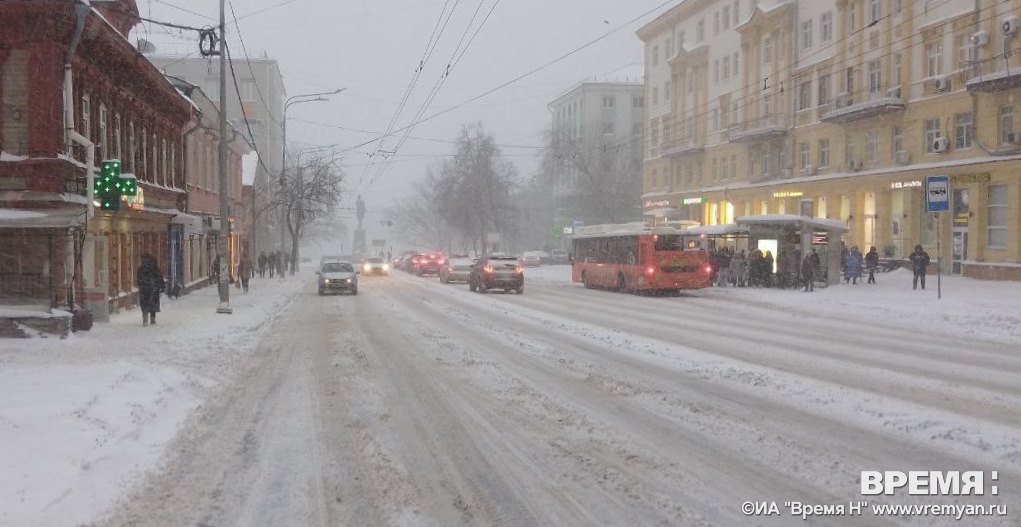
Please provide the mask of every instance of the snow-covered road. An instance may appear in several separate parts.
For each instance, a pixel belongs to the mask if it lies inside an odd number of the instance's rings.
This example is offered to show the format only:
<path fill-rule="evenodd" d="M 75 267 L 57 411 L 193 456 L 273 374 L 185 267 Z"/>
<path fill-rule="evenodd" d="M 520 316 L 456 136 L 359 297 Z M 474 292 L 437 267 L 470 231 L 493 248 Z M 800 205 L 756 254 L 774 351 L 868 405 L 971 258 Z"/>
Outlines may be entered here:
<path fill-rule="evenodd" d="M 1021 504 L 1021 361 L 1016 346 L 967 336 L 939 335 L 809 309 L 779 308 L 777 303 L 740 302 L 728 294 L 698 293 L 679 298 L 649 298 L 588 290 L 537 271 L 524 295 L 470 294 L 465 287 L 402 274 L 384 279 L 363 278 L 359 296 L 317 297 L 309 281 L 293 307 L 280 317 L 233 381 L 203 402 L 168 449 L 164 463 L 102 520 L 101 525 L 778 525 L 793 524 L 791 516 L 749 518 L 742 513 L 742 502 L 769 500 L 839 505 L 862 500 L 877 504 Z M 859 491 L 860 470 L 998 470 L 998 496 L 864 498 Z M 1018 510 L 1005 517 L 970 518 L 842 516 L 815 519 L 819 525 L 1016 525 Z"/>

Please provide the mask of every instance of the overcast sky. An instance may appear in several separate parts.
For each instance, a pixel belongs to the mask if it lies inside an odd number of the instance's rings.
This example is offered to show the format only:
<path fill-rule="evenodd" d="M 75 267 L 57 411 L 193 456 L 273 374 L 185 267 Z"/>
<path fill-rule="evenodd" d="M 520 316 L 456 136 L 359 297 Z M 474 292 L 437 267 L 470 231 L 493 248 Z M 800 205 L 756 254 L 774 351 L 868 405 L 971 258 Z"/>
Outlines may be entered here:
<path fill-rule="evenodd" d="M 431 90 L 444 73 L 460 40 L 468 41 L 495 3 L 495 10 L 469 46 L 443 82 L 424 117 L 461 104 L 582 45 L 661 5 L 664 0 L 480 0 L 408 0 L 233 0 L 233 7 L 249 56 L 277 59 L 289 95 L 348 88 L 329 102 L 293 106 L 288 113 L 288 143 L 298 147 L 339 144 L 342 150 L 379 137 L 391 122 L 441 16 L 446 25 L 394 129 L 411 124 Z M 583 79 L 601 76 L 642 60 L 642 46 L 634 31 L 670 6 L 666 6 L 568 58 L 481 99 L 416 126 L 409 138 L 385 170 L 365 164 L 381 159 L 368 157 L 378 149 L 394 150 L 401 135 L 345 152 L 348 207 L 360 193 L 370 209 L 365 221 L 369 239 L 383 235 L 378 226 L 395 197 L 407 192 L 411 182 L 425 173 L 429 165 L 451 152 L 452 144 L 426 139 L 455 140 L 462 125 L 480 120 L 500 144 L 541 147 L 543 131 L 552 123 L 546 104 Z M 137 0 L 142 17 L 192 26 L 216 25 L 218 18 L 218 0 Z M 136 29 L 136 35 L 148 37 L 163 55 L 193 53 L 198 49 L 194 34 L 146 24 Z M 503 153 L 529 178 L 537 168 L 536 148 L 504 148 Z M 229 5 L 227 8 L 228 33 L 234 60 L 243 59 Z"/>

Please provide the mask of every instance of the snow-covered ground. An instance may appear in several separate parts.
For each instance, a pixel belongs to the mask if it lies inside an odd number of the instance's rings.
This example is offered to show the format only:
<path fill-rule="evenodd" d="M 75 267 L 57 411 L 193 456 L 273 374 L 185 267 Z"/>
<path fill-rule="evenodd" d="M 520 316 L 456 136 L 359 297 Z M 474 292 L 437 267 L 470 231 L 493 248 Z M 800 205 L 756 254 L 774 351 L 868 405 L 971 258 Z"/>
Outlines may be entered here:
<path fill-rule="evenodd" d="M 285 310 L 299 287 L 297 280 L 273 281 L 254 280 L 248 296 L 232 287 L 233 315 L 216 315 L 217 295 L 213 286 L 173 300 L 164 297 L 156 326 L 142 327 L 140 312 L 133 310 L 114 315 L 109 324 L 96 324 L 92 330 L 66 338 L 0 339 L 0 526 L 78 525 L 93 518 L 139 482 L 146 471 L 152 470 L 186 419 L 209 396 L 234 378 L 258 347 L 267 326 Z"/>
<path fill-rule="evenodd" d="M 879 274 L 879 285 L 837 286 L 811 294 L 782 290 L 710 288 L 676 297 L 645 297 L 585 289 L 570 282 L 570 266 L 528 268 L 525 295 L 470 293 L 464 284 L 441 285 L 435 277 L 362 277 L 358 296 L 318 297 L 309 273 L 287 282 L 254 281 L 250 296 L 235 295 L 235 315 L 216 316 L 214 289 L 165 303 L 159 327 L 142 328 L 136 311 L 66 340 L 0 341 L 0 525 L 365 525 L 786 525 L 792 518 L 745 517 L 740 509 L 744 500 L 790 500 L 829 505 L 859 500 L 858 479 L 862 470 L 998 470 L 1000 494 L 965 498 L 885 497 L 869 501 L 900 504 L 1015 504 L 1021 497 L 1021 370 L 1018 285 L 945 277 L 942 301 L 933 289 L 912 292 L 908 273 Z M 815 525 L 1016 525 L 1016 510 L 1008 516 L 958 522 L 934 517 L 829 517 Z"/>
<path fill-rule="evenodd" d="M 912 290 L 912 273 L 904 268 L 892 272 L 876 274 L 877 283 L 852 285 L 842 283 L 836 286 L 816 289 L 813 293 L 781 289 L 717 287 L 692 292 L 672 301 L 692 303 L 692 297 L 709 302 L 727 302 L 737 315 L 745 311 L 744 306 L 772 307 L 793 313 L 810 313 L 870 323 L 885 327 L 901 327 L 925 333 L 959 336 L 973 335 L 982 339 L 1021 344 L 1021 283 L 1009 281 L 984 281 L 954 275 L 942 277 L 942 298 L 937 298 L 937 276 L 928 276 L 925 290 Z M 526 269 L 526 278 L 546 282 L 571 283 L 571 266 L 561 265 Z"/>

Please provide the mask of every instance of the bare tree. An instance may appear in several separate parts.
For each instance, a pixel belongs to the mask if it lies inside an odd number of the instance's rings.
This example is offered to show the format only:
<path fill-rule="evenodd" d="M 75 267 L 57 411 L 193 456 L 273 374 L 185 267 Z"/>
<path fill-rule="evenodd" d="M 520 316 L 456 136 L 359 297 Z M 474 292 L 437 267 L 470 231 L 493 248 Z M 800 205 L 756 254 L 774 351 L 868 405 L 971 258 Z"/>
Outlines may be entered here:
<path fill-rule="evenodd" d="M 339 165 L 339 161 L 331 155 L 322 153 L 313 156 L 306 161 L 289 168 L 282 182 L 279 197 L 280 206 L 283 207 L 284 224 L 290 234 L 291 244 L 291 260 L 290 273 L 293 275 L 297 268 L 300 242 L 307 233 L 309 226 L 320 220 L 331 217 L 336 211 L 342 196 L 342 185 L 344 174 Z"/>
<path fill-rule="evenodd" d="M 418 182 L 414 187 L 412 194 L 395 202 L 391 210 L 391 216 L 395 218 L 397 232 L 404 241 L 414 245 L 422 245 L 433 248 L 441 249 L 449 247 L 452 243 L 450 237 L 451 229 L 446 223 L 440 211 L 441 201 L 437 195 L 438 189 L 437 176 L 430 170 L 423 181 Z"/>
<path fill-rule="evenodd" d="M 641 190 L 641 137 L 632 137 L 622 141 L 608 141 L 602 138 L 573 137 L 563 133 L 549 135 L 548 146 L 544 154 L 543 171 L 553 178 L 561 199 L 558 205 L 564 215 L 576 218 L 582 218 L 591 223 L 616 223 L 640 219 L 639 202 Z"/>

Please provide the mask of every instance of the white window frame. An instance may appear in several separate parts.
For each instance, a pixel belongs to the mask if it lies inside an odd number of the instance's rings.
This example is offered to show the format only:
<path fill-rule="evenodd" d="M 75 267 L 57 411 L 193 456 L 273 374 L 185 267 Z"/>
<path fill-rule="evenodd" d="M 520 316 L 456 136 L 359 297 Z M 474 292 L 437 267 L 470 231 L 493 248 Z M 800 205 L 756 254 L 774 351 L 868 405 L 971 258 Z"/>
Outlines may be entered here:
<path fill-rule="evenodd" d="M 99 106 L 98 125 L 98 141 L 100 145 L 100 153 L 101 159 L 109 159 L 110 151 L 108 128 L 108 111 L 106 105 L 101 102 Z"/>
<path fill-rule="evenodd" d="M 876 130 L 868 130 L 865 135 L 865 162 L 877 162 L 879 158 L 879 132 Z"/>
<path fill-rule="evenodd" d="M 90 140 L 92 139 L 91 128 L 91 105 L 90 96 L 88 93 L 84 93 L 81 97 L 81 126 L 82 130 L 80 130 L 81 135 Z"/>
<path fill-rule="evenodd" d="M 940 121 L 939 117 L 934 119 L 928 119 L 924 120 L 925 133 L 924 137 L 926 142 L 926 153 L 934 153 L 933 147 L 936 140 L 942 137 L 942 130 L 940 127 Z"/>
<path fill-rule="evenodd" d="M 722 21 L 722 31 L 730 30 L 731 20 L 730 6 L 723 6 L 721 15 Z"/>
<path fill-rule="evenodd" d="M 806 110 L 812 108 L 811 103 L 812 85 L 811 80 L 806 80 L 799 85 L 797 93 L 797 102 L 796 109 L 799 111 Z"/>
<path fill-rule="evenodd" d="M 881 73 L 882 69 L 881 59 L 876 59 L 868 62 L 869 91 L 876 94 L 882 90 L 882 77 Z"/>
<path fill-rule="evenodd" d="M 820 42 L 824 44 L 830 42 L 833 36 L 833 16 L 832 11 L 828 11 L 820 15 Z"/>
<path fill-rule="evenodd" d="M 926 70 L 928 78 L 941 76 L 943 71 L 942 58 L 943 51 L 941 42 L 937 41 L 935 42 L 931 42 L 925 46 L 926 58 Z"/>
<path fill-rule="evenodd" d="M 805 171 L 811 164 L 811 150 L 809 142 L 800 142 L 799 145 L 799 150 L 800 168 Z"/>
<path fill-rule="evenodd" d="M 123 153 L 122 146 L 122 119 L 120 113 L 115 113 L 113 121 L 113 129 L 114 139 L 111 146 L 113 147 L 113 152 L 111 152 L 115 159 L 122 159 L 122 165 L 124 165 L 122 157 Z"/>
<path fill-rule="evenodd" d="M 987 186 L 987 248 L 1006 249 L 1009 239 L 1008 233 L 1009 211 L 1009 186 L 1005 183 Z M 1002 223 L 996 218 L 1002 214 Z"/>
<path fill-rule="evenodd" d="M 800 50 L 806 50 L 811 49 L 813 45 L 812 37 L 813 27 L 813 19 L 801 21 L 799 40 L 800 42 Z"/>
<path fill-rule="evenodd" d="M 955 140 L 955 148 L 960 149 L 971 148 L 974 139 L 973 122 L 973 115 L 970 111 L 955 114 L 954 118 Z"/>
<path fill-rule="evenodd" d="M 829 139 L 820 139 L 818 143 L 819 152 L 818 155 L 818 168 L 825 168 L 829 167 L 830 159 L 830 143 Z"/>
<path fill-rule="evenodd" d="M 722 59 L 721 67 L 722 73 L 722 81 L 727 82 L 730 78 L 730 55 L 725 55 Z"/>
<path fill-rule="evenodd" d="M 869 0 L 869 22 L 870 24 L 878 22 L 882 17 L 881 3 L 880 0 Z"/>
<path fill-rule="evenodd" d="M 602 98 L 602 109 L 615 109 L 615 95 L 604 95 Z"/>
<path fill-rule="evenodd" d="M 705 41 L 705 21 L 704 17 L 698 21 L 696 28 L 697 38 L 697 42 L 701 43 Z"/>
<path fill-rule="evenodd" d="M 891 129 L 891 158 L 896 159 L 898 151 L 903 151 L 903 130 L 901 126 L 896 126 Z"/>
<path fill-rule="evenodd" d="M 819 75 L 818 82 L 817 95 L 818 99 L 817 104 L 819 106 L 823 106 L 829 103 L 831 99 L 831 75 L 829 74 Z"/>
<path fill-rule="evenodd" d="M 1014 129 L 1014 110 L 1012 105 L 1002 105 L 999 110 L 999 123 L 1001 144 L 1005 144 L 1008 143 L 1008 135 L 1013 133 Z"/>
<path fill-rule="evenodd" d="M 652 64 L 653 66 L 657 66 L 659 61 L 659 49 L 658 45 L 654 45 L 652 48 Z"/>

